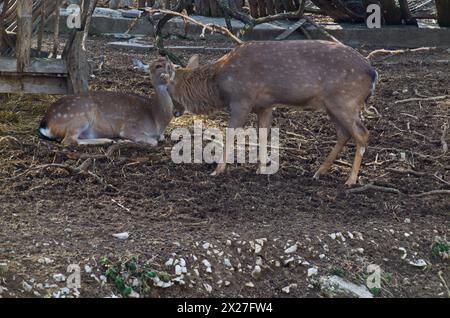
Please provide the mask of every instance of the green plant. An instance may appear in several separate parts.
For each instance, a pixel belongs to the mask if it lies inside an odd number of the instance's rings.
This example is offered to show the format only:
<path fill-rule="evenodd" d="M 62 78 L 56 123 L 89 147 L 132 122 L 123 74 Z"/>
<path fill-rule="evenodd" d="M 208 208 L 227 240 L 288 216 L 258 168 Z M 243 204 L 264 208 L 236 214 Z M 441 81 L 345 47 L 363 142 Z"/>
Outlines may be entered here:
<path fill-rule="evenodd" d="M 432 258 L 436 260 L 441 258 L 444 253 L 449 253 L 449 244 L 441 239 L 436 239 L 432 246 L 431 251 Z"/>
<path fill-rule="evenodd" d="M 345 269 L 344 269 L 340 267 L 335 267 L 331 269 L 330 273 L 333 275 L 335 275 L 343 278 L 344 277 L 345 277 L 347 273 L 346 273 Z"/>

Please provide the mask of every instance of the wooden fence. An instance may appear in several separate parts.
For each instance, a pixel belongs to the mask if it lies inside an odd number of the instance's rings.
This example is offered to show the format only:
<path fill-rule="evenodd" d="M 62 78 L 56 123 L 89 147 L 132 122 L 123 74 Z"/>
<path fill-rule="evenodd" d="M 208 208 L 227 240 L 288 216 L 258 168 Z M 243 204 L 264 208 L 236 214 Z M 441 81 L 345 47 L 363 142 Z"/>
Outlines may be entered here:
<path fill-rule="evenodd" d="M 251 15 L 255 18 L 285 12 L 298 10 L 299 4 L 299 0 L 229 0 L 230 4 L 238 9 L 243 11 L 248 10 Z M 225 16 L 215 0 L 192 0 L 191 4 L 189 5 L 191 12 L 200 15 L 214 17 L 221 17 Z M 167 10 L 176 4 L 177 0 L 160 0 L 160 5 Z M 156 1 L 154 0 L 139 0 L 139 7 L 148 6 L 153 6 Z"/>

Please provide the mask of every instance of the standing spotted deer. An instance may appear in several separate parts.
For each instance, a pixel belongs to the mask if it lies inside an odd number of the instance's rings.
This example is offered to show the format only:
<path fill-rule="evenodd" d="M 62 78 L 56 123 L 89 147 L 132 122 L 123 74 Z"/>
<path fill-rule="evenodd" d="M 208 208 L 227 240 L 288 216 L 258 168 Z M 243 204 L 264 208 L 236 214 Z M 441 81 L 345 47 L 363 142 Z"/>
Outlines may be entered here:
<path fill-rule="evenodd" d="M 94 92 L 64 97 L 50 106 L 45 116 L 42 120 L 38 132 L 41 137 L 52 140 L 61 140 L 63 144 L 94 145 L 107 144 L 118 138 L 155 145 L 163 138 L 164 131 L 173 116 L 173 105 L 164 81 L 161 76 L 165 70 L 166 64 L 165 59 L 161 58 L 150 65 L 150 73 L 152 82 L 155 89 L 155 95 L 152 99 L 134 94 L 110 92 Z"/>
<path fill-rule="evenodd" d="M 359 115 L 361 108 L 374 91 L 377 78 L 377 73 L 359 53 L 347 46 L 334 42 L 309 40 L 305 41 L 276 41 L 246 42 L 210 65 L 198 66 L 198 56 L 192 56 L 187 68 L 177 68 L 167 60 L 167 78 L 169 92 L 174 102 L 176 114 L 187 110 L 196 114 L 206 114 L 228 107 L 231 111 L 229 128 L 240 128 L 244 126 L 251 111 L 257 114 L 259 128 L 270 128 L 271 124 L 273 107 L 278 104 L 299 107 L 305 106 L 325 109 L 335 126 L 337 134 L 337 143 L 313 177 L 316 178 L 328 172 L 332 164 L 351 137 L 356 141 L 356 153 L 352 169 L 346 185 L 350 186 L 356 184 L 363 155 L 367 146 L 369 134 L 362 122 Z M 213 175 L 220 174 L 225 170 L 227 159 L 230 155 L 226 146 L 223 163 L 219 163 Z"/>

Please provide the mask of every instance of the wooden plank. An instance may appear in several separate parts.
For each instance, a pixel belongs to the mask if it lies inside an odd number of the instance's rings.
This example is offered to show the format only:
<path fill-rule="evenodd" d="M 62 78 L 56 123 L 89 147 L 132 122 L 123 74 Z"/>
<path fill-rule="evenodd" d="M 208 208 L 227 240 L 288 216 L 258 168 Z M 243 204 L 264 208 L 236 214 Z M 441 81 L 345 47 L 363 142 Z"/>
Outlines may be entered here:
<path fill-rule="evenodd" d="M 0 75 L 0 93 L 18 93 L 41 94 L 61 95 L 65 95 L 69 93 L 67 82 L 67 78 L 63 77 L 46 77 L 42 76 L 38 77 L 21 74 L 21 76 L 10 76 Z"/>
<path fill-rule="evenodd" d="M 30 59 L 32 36 L 32 10 L 33 0 L 22 0 L 19 4 L 17 13 L 18 23 L 18 36 L 16 46 L 16 51 L 18 63 L 17 64 L 17 71 L 21 73 L 29 63 Z"/>
<path fill-rule="evenodd" d="M 30 60 L 30 64 L 23 70 L 28 73 L 39 74 L 39 73 L 46 74 L 59 74 L 63 75 L 68 73 L 66 61 L 61 59 L 52 59 L 34 58 Z M 17 73 L 17 60 L 12 57 L 0 57 L 0 73 Z"/>
<path fill-rule="evenodd" d="M 301 19 L 297 21 L 297 22 L 290 26 L 282 33 L 278 36 L 277 35 L 276 40 L 283 40 L 290 36 L 290 35 L 301 27 L 306 21 L 305 19 Z"/>

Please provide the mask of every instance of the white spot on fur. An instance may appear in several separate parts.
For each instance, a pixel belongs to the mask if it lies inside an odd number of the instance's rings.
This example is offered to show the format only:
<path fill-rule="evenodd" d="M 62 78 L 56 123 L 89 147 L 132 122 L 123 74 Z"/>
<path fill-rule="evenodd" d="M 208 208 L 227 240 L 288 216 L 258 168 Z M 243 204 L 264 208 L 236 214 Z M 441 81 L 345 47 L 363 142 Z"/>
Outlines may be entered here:
<path fill-rule="evenodd" d="M 40 128 L 39 130 L 42 135 L 47 137 L 48 138 L 53 138 L 52 133 L 51 135 L 50 131 L 48 127 L 47 128 L 43 129 L 45 128 Z"/>

